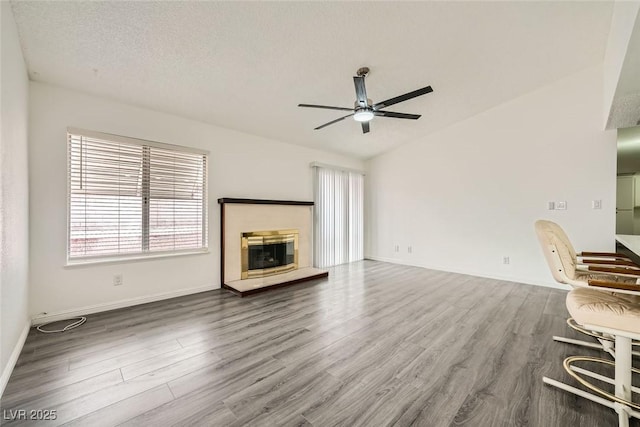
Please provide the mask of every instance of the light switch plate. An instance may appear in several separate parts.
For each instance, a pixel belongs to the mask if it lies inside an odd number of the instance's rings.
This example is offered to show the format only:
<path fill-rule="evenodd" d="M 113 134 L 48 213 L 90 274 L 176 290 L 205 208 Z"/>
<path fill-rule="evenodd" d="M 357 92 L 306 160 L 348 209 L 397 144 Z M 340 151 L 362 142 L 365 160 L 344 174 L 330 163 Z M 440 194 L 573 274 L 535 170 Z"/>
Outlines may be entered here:
<path fill-rule="evenodd" d="M 557 202 L 556 203 L 556 210 L 566 210 L 567 208 L 567 202 L 565 201 L 559 201 Z"/>
<path fill-rule="evenodd" d="M 548 210 L 554 210 L 555 208 L 555 202 L 551 201 L 549 202 L 548 203 Z"/>
<path fill-rule="evenodd" d="M 602 207 L 602 200 L 593 200 L 592 203 L 592 208 L 595 209 L 601 209 Z"/>

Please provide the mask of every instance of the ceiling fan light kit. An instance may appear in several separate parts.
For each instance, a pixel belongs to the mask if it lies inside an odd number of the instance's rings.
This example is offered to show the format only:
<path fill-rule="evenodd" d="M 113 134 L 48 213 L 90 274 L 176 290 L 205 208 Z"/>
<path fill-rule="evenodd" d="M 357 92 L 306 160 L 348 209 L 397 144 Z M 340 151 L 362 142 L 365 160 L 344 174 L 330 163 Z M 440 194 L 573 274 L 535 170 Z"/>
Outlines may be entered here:
<path fill-rule="evenodd" d="M 353 115 L 354 120 L 360 122 L 367 122 L 373 119 L 374 115 L 373 111 L 368 109 L 363 109 L 356 111 Z"/>
<path fill-rule="evenodd" d="M 374 104 L 372 103 L 371 99 L 367 98 L 365 83 L 365 79 L 370 71 L 368 67 L 362 67 L 356 71 L 357 76 L 353 76 L 356 94 L 356 100 L 354 104 L 354 108 L 339 107 L 309 104 L 298 104 L 298 107 L 327 109 L 343 111 L 351 111 L 351 114 L 339 118 L 314 128 L 318 130 L 343 120 L 348 117 L 352 117 L 357 121 L 361 123 L 363 133 L 368 133 L 370 129 L 369 123 L 375 116 L 415 120 L 419 119 L 421 115 L 392 112 L 383 109 L 387 107 L 434 91 L 430 86 L 429 86 Z"/>

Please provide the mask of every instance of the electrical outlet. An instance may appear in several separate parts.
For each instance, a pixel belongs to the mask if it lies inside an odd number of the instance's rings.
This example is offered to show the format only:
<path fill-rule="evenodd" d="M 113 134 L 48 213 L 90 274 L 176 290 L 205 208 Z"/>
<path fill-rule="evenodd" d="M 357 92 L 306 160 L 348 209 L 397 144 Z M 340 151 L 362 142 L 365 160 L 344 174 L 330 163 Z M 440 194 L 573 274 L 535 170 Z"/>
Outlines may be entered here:
<path fill-rule="evenodd" d="M 412 252 L 412 246 L 408 246 L 407 251 L 410 255 Z"/>
<path fill-rule="evenodd" d="M 595 209 L 602 209 L 602 200 L 593 200 L 592 203 L 592 208 Z"/>
<path fill-rule="evenodd" d="M 548 204 L 548 210 L 555 210 L 555 202 L 551 201 L 549 201 Z"/>
<path fill-rule="evenodd" d="M 400 246 L 396 244 L 394 248 L 395 252 L 399 252 L 400 248 Z"/>
<path fill-rule="evenodd" d="M 567 202 L 565 201 L 559 201 L 557 202 L 556 203 L 556 210 L 566 210 L 567 208 Z"/>
<path fill-rule="evenodd" d="M 503 259 L 503 264 L 507 265 L 510 264 L 510 257 L 508 256 L 504 256 Z"/>
<path fill-rule="evenodd" d="M 121 274 L 117 274 L 113 276 L 113 285 L 115 286 L 119 286 L 123 285 L 123 275 Z"/>

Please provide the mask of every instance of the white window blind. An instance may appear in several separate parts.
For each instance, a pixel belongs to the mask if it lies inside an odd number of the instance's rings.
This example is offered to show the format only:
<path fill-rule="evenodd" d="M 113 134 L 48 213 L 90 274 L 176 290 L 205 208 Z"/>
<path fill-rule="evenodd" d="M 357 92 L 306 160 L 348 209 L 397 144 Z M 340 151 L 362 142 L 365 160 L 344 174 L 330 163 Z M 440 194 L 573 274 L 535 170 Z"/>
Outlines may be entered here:
<path fill-rule="evenodd" d="M 318 166 L 314 166 L 315 174 L 314 239 L 314 265 L 321 268 L 359 260 L 363 259 L 363 211 L 364 177 L 361 173 Z"/>
<path fill-rule="evenodd" d="M 165 144 L 88 131 L 68 129 L 68 157 L 69 219 L 68 260 L 117 256 L 139 255 L 183 251 L 199 251 L 207 248 L 207 152 Z"/>

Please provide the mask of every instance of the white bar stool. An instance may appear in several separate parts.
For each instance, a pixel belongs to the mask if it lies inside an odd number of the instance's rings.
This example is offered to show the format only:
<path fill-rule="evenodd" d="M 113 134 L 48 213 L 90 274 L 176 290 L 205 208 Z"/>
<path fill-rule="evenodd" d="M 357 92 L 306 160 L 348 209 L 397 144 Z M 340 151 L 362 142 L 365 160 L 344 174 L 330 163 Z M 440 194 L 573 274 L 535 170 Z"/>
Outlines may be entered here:
<path fill-rule="evenodd" d="M 557 387 L 613 409 L 618 413 L 620 427 L 629 427 L 629 417 L 640 418 L 640 404 L 634 402 L 633 394 L 640 394 L 640 389 L 632 386 L 632 373 L 640 373 L 638 369 L 632 368 L 632 340 L 640 340 L 640 303 L 616 294 L 595 289 L 583 288 L 576 288 L 567 295 L 566 305 L 573 319 L 586 329 L 615 337 L 615 361 L 592 357 L 580 356 L 572 356 L 565 359 L 563 365 L 566 371 L 589 391 L 583 390 L 546 377 L 543 378 L 544 383 Z M 615 378 L 610 378 L 577 366 L 578 362 L 597 362 L 615 367 Z M 589 382 L 585 376 L 614 385 L 615 391 L 611 393 Z"/>

